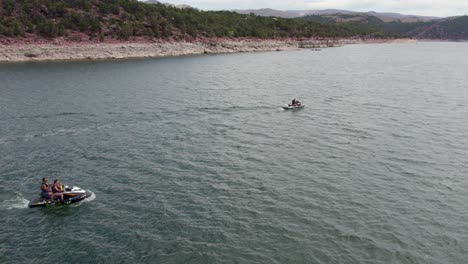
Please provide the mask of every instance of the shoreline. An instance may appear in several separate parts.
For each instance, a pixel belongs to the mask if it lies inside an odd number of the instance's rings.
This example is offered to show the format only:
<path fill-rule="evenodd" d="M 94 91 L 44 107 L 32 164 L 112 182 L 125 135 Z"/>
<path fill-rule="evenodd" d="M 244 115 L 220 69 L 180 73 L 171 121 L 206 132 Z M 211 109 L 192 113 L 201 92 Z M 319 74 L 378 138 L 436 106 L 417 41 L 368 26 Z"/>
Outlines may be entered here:
<path fill-rule="evenodd" d="M 111 60 L 170 57 L 192 55 L 249 52 L 282 51 L 288 50 L 311 49 L 317 49 L 354 44 L 416 42 L 415 40 L 407 39 L 314 39 L 250 39 L 223 39 L 204 39 L 192 41 L 160 41 L 132 42 L 94 43 L 90 42 L 86 43 L 75 42 L 71 43 L 66 43 L 54 41 L 47 43 L 22 43 L 0 44 L 0 63 L 48 62 L 55 61 Z"/>

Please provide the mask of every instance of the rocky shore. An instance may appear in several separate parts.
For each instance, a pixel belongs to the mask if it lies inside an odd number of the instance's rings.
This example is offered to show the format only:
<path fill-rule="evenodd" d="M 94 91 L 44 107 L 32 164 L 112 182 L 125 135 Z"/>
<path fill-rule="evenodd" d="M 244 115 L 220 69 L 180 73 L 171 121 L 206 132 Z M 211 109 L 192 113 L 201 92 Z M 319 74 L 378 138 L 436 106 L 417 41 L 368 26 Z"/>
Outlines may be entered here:
<path fill-rule="evenodd" d="M 0 44 L 0 63 L 17 62 L 44 61 L 77 60 L 123 59 L 128 58 L 148 58 L 217 53 L 251 52 L 260 51 L 275 51 L 290 50 L 302 48 L 321 48 L 369 42 L 357 39 L 333 40 L 323 40 L 310 39 L 294 40 L 290 39 L 276 40 L 240 39 L 212 39 L 214 40 L 191 41 L 126 42 L 114 43 L 62 43 L 58 42 L 46 43 L 24 43 Z"/>

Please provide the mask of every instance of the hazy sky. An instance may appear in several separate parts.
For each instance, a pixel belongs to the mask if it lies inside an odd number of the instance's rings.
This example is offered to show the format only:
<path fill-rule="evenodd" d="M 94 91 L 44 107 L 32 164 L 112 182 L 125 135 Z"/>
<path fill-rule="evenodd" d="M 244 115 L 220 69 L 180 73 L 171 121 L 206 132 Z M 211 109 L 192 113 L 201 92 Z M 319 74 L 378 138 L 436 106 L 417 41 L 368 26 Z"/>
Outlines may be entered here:
<path fill-rule="evenodd" d="M 193 7 L 204 10 L 221 10 L 244 9 L 272 8 L 282 10 L 305 10 L 326 9 L 330 8 L 357 11 L 397 12 L 397 13 L 432 16 L 447 16 L 464 15 L 468 13 L 468 0 L 411 0 L 407 1 L 403 0 L 289 0 L 202 0 L 160 0 L 163 2 L 177 4 L 187 4 Z"/>

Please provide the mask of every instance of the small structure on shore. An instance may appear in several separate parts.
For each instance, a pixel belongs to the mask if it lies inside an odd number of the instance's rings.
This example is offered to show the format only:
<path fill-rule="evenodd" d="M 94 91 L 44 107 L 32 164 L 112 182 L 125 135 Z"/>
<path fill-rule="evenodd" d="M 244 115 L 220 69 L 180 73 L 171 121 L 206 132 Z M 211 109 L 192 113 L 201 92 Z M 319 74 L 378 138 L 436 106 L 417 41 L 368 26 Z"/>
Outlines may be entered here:
<path fill-rule="evenodd" d="M 309 49 L 320 50 L 321 48 L 334 47 L 340 46 L 342 45 L 339 41 L 329 40 L 303 40 L 298 43 L 298 47 L 301 48 L 305 48 Z"/>

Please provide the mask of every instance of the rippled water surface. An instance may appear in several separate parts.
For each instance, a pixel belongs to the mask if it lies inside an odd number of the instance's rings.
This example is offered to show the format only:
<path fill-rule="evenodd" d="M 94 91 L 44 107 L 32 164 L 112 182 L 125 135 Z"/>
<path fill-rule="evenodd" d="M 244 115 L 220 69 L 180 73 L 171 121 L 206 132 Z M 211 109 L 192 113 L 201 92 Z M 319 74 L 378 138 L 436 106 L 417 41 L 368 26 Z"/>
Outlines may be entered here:
<path fill-rule="evenodd" d="M 418 43 L 409 44 L 355 45 L 332 49 L 200 56 L 145 60 L 0 65 L 0 263 L 392 263 L 468 263 L 468 45 L 460 43 Z M 27 208 L 28 201 L 38 196 L 41 177 L 56 178 L 92 191 L 96 199 L 76 205 L 53 208 Z M 306 108 L 296 111 L 283 111 L 281 106 L 294 98 L 304 101 Z"/>

